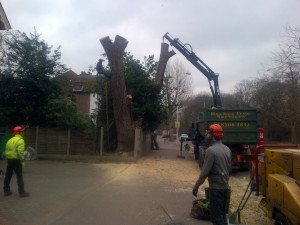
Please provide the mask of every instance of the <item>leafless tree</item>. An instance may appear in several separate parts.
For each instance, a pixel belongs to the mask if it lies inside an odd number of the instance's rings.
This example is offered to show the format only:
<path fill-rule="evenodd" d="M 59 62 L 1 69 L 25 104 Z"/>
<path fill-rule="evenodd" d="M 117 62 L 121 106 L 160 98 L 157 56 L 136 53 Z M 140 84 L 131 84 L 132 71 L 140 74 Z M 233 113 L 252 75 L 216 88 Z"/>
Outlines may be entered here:
<path fill-rule="evenodd" d="M 267 136 L 278 141 L 283 141 L 287 140 L 285 133 L 289 133 L 289 141 L 296 143 L 300 135 L 298 135 L 300 128 L 300 108 L 297 103 L 300 101 L 300 76 L 299 72 L 300 64 L 300 32 L 299 28 L 293 28 L 287 25 L 285 28 L 285 32 L 279 45 L 279 51 L 274 53 L 273 57 L 271 59 L 272 65 L 263 73 L 263 77 L 252 81 L 244 81 L 236 87 L 235 92 L 238 98 L 244 102 L 257 107 L 260 109 L 263 126 L 266 128 Z"/>
<path fill-rule="evenodd" d="M 267 70 L 263 72 L 262 77 L 254 80 L 245 80 L 236 85 L 234 94 L 240 105 L 247 105 L 259 108 L 261 112 L 261 118 L 262 124 L 266 131 L 267 136 L 271 139 L 279 141 L 287 141 L 287 132 L 289 136 L 289 141 L 296 142 L 299 138 L 298 131 L 300 131 L 300 108 L 297 103 L 300 101 L 300 47 L 300 29 L 286 25 L 282 40 L 279 45 L 279 51 L 274 53 L 271 59 L 272 65 L 269 65 Z"/>
<path fill-rule="evenodd" d="M 281 88 L 276 90 L 283 95 L 280 106 L 277 110 L 280 112 L 281 124 L 290 129 L 291 137 L 291 142 L 297 142 L 298 136 L 298 132 L 300 129 L 300 106 L 297 104 L 300 100 L 300 28 L 294 28 L 286 24 L 285 31 L 283 35 L 283 39 L 279 46 L 279 51 L 275 53 L 273 59 L 274 67 L 270 69 L 275 78 L 279 80 L 282 84 Z"/>
<path fill-rule="evenodd" d="M 177 119 L 177 114 L 178 112 L 178 117 L 182 119 L 182 110 L 186 104 L 187 100 L 192 94 L 191 85 L 192 87 L 192 79 L 190 75 L 187 71 L 183 64 L 178 61 L 174 61 L 176 62 L 168 64 L 165 73 L 163 83 L 163 90 L 162 88 L 164 99 L 163 97 L 163 102 L 167 112 L 167 117 L 168 122 L 167 123 L 170 130 L 173 130 L 175 127 L 175 122 Z"/>
<path fill-rule="evenodd" d="M 284 74 L 289 73 L 292 71 L 299 71 L 300 63 L 300 27 L 291 27 L 290 25 L 286 25 L 284 34 L 282 36 L 282 40 L 280 44 L 279 43 L 279 48 L 280 50 L 278 52 L 274 53 L 273 61 L 275 65 L 274 68 L 271 68 L 272 71 L 276 70 L 275 71 L 280 74 Z"/>
<path fill-rule="evenodd" d="M 237 107 L 247 107 L 254 106 L 253 103 L 253 98 L 254 90 L 256 89 L 255 80 L 243 80 L 236 85 L 235 84 L 233 96 L 234 94 L 235 103 Z"/>
<path fill-rule="evenodd" d="M 194 134 L 190 133 L 191 131 L 191 127 L 192 123 L 196 123 L 199 119 L 199 113 L 204 109 L 209 108 L 211 107 L 212 97 L 211 93 L 207 92 L 201 92 L 194 96 L 189 97 L 185 103 L 183 110 L 182 108 L 183 117 L 182 115 L 181 129 L 185 132 L 190 134 L 188 135 L 194 136 Z"/>

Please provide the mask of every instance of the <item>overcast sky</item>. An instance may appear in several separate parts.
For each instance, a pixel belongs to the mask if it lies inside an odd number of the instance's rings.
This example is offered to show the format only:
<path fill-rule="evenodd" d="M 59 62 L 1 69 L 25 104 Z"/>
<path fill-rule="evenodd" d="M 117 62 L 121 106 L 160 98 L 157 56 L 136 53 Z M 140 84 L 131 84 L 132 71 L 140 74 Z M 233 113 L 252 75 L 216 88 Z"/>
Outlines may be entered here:
<path fill-rule="evenodd" d="M 279 50 L 278 45 L 285 26 L 300 27 L 300 0 L 84 0 L 1 0 L 2 5 L 13 29 L 19 30 L 28 33 L 33 32 L 35 27 L 45 41 L 56 48 L 61 45 L 62 62 L 79 75 L 82 71 L 88 71 L 89 66 L 96 63 L 104 51 L 98 39 L 108 36 L 114 40 L 115 36 L 119 35 L 127 39 L 129 43 L 126 49 L 137 59 L 143 60 L 143 56 L 154 55 L 158 62 L 162 37 L 168 31 L 173 37 L 177 37 L 184 43 L 188 43 L 193 47 L 193 51 L 215 72 L 220 74 L 219 81 L 221 92 L 230 92 L 237 83 L 244 79 L 251 79 L 257 77 L 259 72 L 263 71 L 263 66 L 269 64 L 272 53 Z M 169 60 L 174 61 L 178 60 L 184 64 L 192 78 L 194 94 L 203 91 L 209 91 L 208 80 L 174 48 L 177 54 Z"/>

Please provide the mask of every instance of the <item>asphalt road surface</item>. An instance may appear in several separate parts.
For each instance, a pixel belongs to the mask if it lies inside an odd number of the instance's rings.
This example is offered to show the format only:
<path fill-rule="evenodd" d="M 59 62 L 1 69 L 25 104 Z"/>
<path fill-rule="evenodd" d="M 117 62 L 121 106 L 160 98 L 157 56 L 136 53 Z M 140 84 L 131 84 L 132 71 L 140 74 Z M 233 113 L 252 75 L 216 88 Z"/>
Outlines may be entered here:
<path fill-rule="evenodd" d="M 188 225 L 211 224 L 210 222 L 196 220 L 190 217 L 190 212 L 194 198 L 191 193 L 192 187 L 199 174 L 199 168 L 193 157 L 192 152 L 179 152 L 179 142 L 170 142 L 159 139 L 160 150 L 153 150 L 135 163 L 110 163 L 49 161 L 43 160 L 26 162 L 24 173 L 25 188 L 31 195 L 27 198 L 19 198 L 17 192 L 16 176 L 13 177 L 11 184 L 13 195 L 6 197 L 0 194 L 0 225 L 7 225 L 136 225 Z M 0 163 L 0 168 L 5 168 L 3 159 Z M 205 194 L 202 189 L 199 194 Z M 4 180 L 0 178 L 1 183 Z M 177 156 L 185 156 L 183 158 Z"/>

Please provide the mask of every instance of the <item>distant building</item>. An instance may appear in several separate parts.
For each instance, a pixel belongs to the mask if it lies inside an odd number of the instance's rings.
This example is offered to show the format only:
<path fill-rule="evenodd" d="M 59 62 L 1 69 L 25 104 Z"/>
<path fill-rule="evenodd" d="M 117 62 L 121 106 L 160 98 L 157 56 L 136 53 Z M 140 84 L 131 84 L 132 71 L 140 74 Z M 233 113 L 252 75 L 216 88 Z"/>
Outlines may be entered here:
<path fill-rule="evenodd" d="M 1 1 L 0 4 L 0 30 L 7 30 L 12 29 L 12 28 L 7 17 L 3 7 L 2 6 Z"/>
<path fill-rule="evenodd" d="M 58 81 L 63 89 L 66 95 L 70 97 L 76 104 L 77 110 L 84 115 L 89 116 L 97 111 L 98 107 L 97 106 L 98 95 L 96 92 L 97 79 L 96 75 L 86 74 L 88 73 L 82 73 L 78 75 L 70 69 L 69 71 L 53 79 Z"/>

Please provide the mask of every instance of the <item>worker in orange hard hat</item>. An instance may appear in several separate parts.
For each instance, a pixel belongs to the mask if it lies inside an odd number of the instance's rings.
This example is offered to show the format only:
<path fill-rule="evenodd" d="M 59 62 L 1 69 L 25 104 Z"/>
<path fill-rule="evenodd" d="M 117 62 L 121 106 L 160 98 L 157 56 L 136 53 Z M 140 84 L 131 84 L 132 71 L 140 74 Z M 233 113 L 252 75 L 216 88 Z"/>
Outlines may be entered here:
<path fill-rule="evenodd" d="M 205 179 L 208 178 L 209 186 L 209 193 L 207 197 L 209 201 L 210 217 L 214 225 L 227 225 L 226 215 L 230 199 L 229 198 L 230 189 L 229 186 L 229 175 L 231 168 L 231 152 L 229 148 L 222 143 L 222 139 L 224 136 L 223 128 L 218 124 L 210 124 L 206 130 L 205 141 L 208 147 L 206 150 L 204 161 L 199 178 L 195 184 L 192 192 L 195 197 L 197 197 L 198 190 L 200 186 L 204 183 Z"/>
<path fill-rule="evenodd" d="M 30 195 L 29 194 L 25 192 L 24 187 L 22 165 L 23 160 L 24 162 L 25 140 L 24 142 L 23 136 L 25 131 L 25 127 L 23 126 L 16 126 L 13 130 L 14 136 L 6 142 L 5 156 L 7 160 L 7 165 L 5 177 L 4 182 L 4 196 L 8 196 L 12 195 L 12 193 L 10 187 L 10 183 L 13 173 L 14 172 L 15 172 L 17 179 L 19 197 L 27 197 Z"/>

